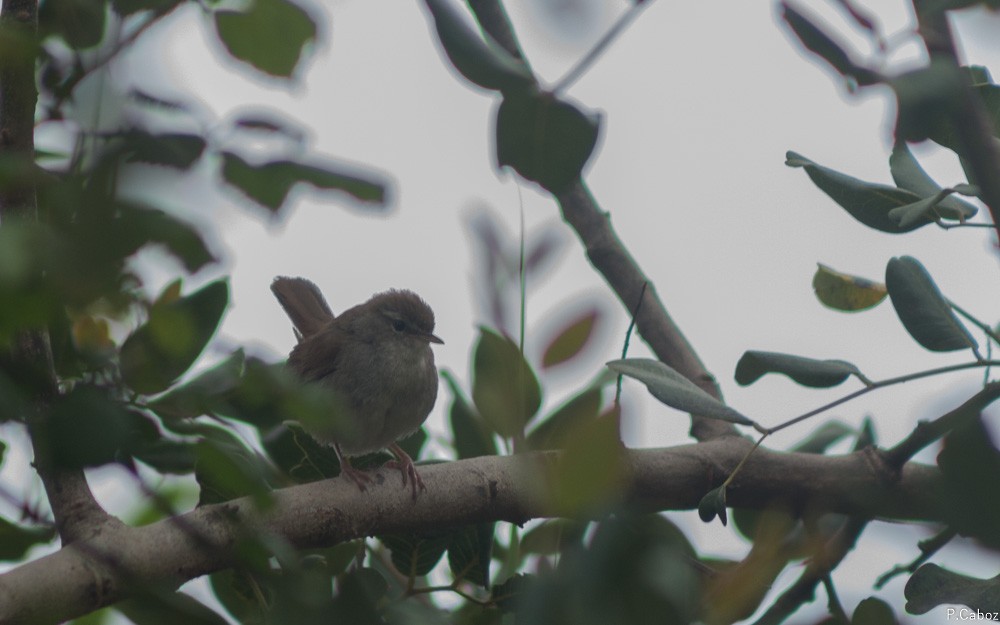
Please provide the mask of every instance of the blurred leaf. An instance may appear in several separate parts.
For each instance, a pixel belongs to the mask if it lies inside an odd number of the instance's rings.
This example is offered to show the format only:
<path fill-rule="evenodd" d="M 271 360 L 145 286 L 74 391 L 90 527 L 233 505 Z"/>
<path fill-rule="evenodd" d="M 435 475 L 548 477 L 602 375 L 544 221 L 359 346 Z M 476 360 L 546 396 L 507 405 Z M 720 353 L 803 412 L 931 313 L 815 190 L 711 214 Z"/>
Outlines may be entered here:
<path fill-rule="evenodd" d="M 708 623 L 731 623 L 748 618 L 755 612 L 770 590 L 777 577 L 786 567 L 789 561 L 788 537 L 794 529 L 795 521 L 789 514 L 765 514 L 754 533 L 754 541 L 750 551 L 743 560 L 718 572 L 707 581 L 707 587 L 701 599 L 705 608 L 704 621 Z"/>
<path fill-rule="evenodd" d="M 490 455 L 497 455 L 498 451 L 493 433 L 484 422 L 482 418 L 468 402 L 453 375 L 447 371 L 442 371 L 441 375 L 452 392 L 453 399 L 449 414 L 451 428 L 454 439 L 454 448 L 459 459 L 471 458 Z"/>
<path fill-rule="evenodd" d="M 712 489 L 702 497 L 698 505 L 698 510 L 699 516 L 703 522 L 708 523 L 718 516 L 723 526 L 727 525 L 728 520 L 727 515 L 726 497 L 725 488 L 721 486 Z"/>
<path fill-rule="evenodd" d="M 388 585 L 383 574 L 372 568 L 359 568 L 348 573 L 339 580 L 340 591 L 335 599 L 334 605 L 335 609 L 329 617 L 318 619 L 315 623 L 347 623 L 361 625 L 380 625 L 385 622 L 380 613 L 380 608 L 387 604 Z"/>
<path fill-rule="evenodd" d="M 976 611 L 993 613 L 1000 610 L 1000 576 L 987 579 L 980 579 L 958 574 L 932 563 L 921 566 L 910 578 L 905 586 L 904 593 L 907 600 L 906 611 L 911 614 L 923 614 L 943 604 L 964 605 L 972 610 L 967 618 L 972 619 L 976 617 Z"/>
<path fill-rule="evenodd" d="M 489 590 L 489 570 L 492 557 L 492 549 L 494 541 L 495 523 L 489 522 L 465 526 L 454 535 L 447 549 L 449 567 L 455 579 L 467 580 Z"/>
<path fill-rule="evenodd" d="M 473 372 L 474 376 L 472 397 L 476 407 L 487 425 L 503 437 L 511 438 L 520 434 L 528 422 L 537 412 L 541 403 L 541 390 L 536 376 L 514 342 L 482 326 L 474 352 Z"/>
<path fill-rule="evenodd" d="M 271 459 L 283 471 L 299 484 L 304 484 L 333 477 L 340 475 L 340 461 L 332 446 L 321 444 L 300 425 L 292 420 L 270 431 L 263 438 L 264 448 Z"/>
<path fill-rule="evenodd" d="M 897 234 L 910 231 L 933 222 L 926 218 L 916 223 L 902 226 L 888 215 L 892 209 L 918 202 L 921 198 L 912 192 L 885 185 L 866 182 L 822 166 L 790 150 L 786 155 L 786 166 L 804 168 L 813 183 L 858 221 L 874 229 L 884 232 Z"/>
<path fill-rule="evenodd" d="M 130 335 L 121 348 L 121 367 L 123 380 L 138 393 L 151 394 L 163 391 L 188 370 L 203 350 L 215 332 L 225 311 L 229 299 L 228 284 L 224 279 L 212 283 L 193 293 L 176 301 L 153 306 L 149 312 L 149 320 Z"/>
<path fill-rule="evenodd" d="M 580 353 L 586 345 L 593 333 L 594 325 L 600 315 L 595 308 L 584 313 L 568 324 L 552 339 L 547 342 L 542 361 L 543 368 L 548 368 L 566 362 Z"/>
<path fill-rule="evenodd" d="M 114 9 L 119 15 L 128 16 L 141 11 L 150 10 L 159 11 L 165 13 L 170 11 L 174 7 L 180 4 L 184 0 L 112 0 L 112 5 Z"/>
<path fill-rule="evenodd" d="M 520 544 L 520 548 L 523 553 L 543 555 L 553 555 L 560 554 L 571 548 L 582 546 L 584 537 L 589 524 L 588 522 L 571 519 L 548 519 L 525 533 Z"/>
<path fill-rule="evenodd" d="M 27 552 L 32 546 L 50 543 L 56 536 L 55 527 L 30 527 L 17 524 L 0 517 L 0 561 L 16 561 L 23 560 Z"/>
<path fill-rule="evenodd" d="M 240 623 L 255 623 L 262 622 L 263 617 L 274 602 L 274 589 L 263 576 L 259 576 L 245 570 L 237 569 L 228 569 L 213 573 L 208 576 L 209 582 L 215 597 L 230 614 Z"/>
<path fill-rule="evenodd" d="M 242 11 L 218 10 L 214 12 L 216 32 L 223 44 L 232 56 L 267 74 L 282 78 L 290 78 L 298 66 L 307 48 L 314 44 L 316 37 L 316 25 L 310 15 L 297 5 L 286 0 L 254 0 Z"/>
<path fill-rule="evenodd" d="M 133 457 L 161 473 L 180 474 L 189 474 L 195 471 L 197 459 L 196 447 L 194 443 L 162 438 L 139 446 L 133 450 Z"/>
<path fill-rule="evenodd" d="M 88 315 L 82 315 L 72 321 L 72 337 L 75 347 L 81 352 L 93 354 L 110 354 L 114 352 L 116 346 L 110 335 L 110 328 L 107 320 L 103 318 L 98 318 Z"/>
<path fill-rule="evenodd" d="M 951 351 L 969 348 L 976 350 L 978 344 L 964 325 L 957 319 L 950 306 L 922 264 L 911 256 L 893 257 L 886 267 L 886 284 L 890 298 L 900 320 L 911 336 L 926 349 L 933 351 Z"/>
<path fill-rule="evenodd" d="M 639 358 L 612 361 L 606 364 L 609 369 L 635 379 L 646 385 L 651 394 L 663 403 L 683 412 L 744 425 L 753 425 L 753 421 L 712 397 L 672 368 L 656 360 Z"/>
<path fill-rule="evenodd" d="M 896 625 L 898 622 L 892 609 L 887 603 L 875 597 L 868 597 L 860 602 L 856 608 L 852 616 L 850 625 Z"/>
<path fill-rule="evenodd" d="M 897 142 L 890 157 L 890 167 L 893 178 L 899 187 L 908 190 L 925 199 L 932 198 L 942 191 L 941 187 L 928 175 L 910 151 L 905 142 Z M 946 196 L 935 205 L 935 213 L 943 218 L 960 221 L 964 221 L 974 216 L 979 211 L 975 206 L 959 198 L 952 196 Z"/>
<path fill-rule="evenodd" d="M 532 429 L 527 438 L 528 448 L 536 450 L 563 448 L 572 433 L 597 418 L 600 412 L 602 397 L 602 388 L 598 386 L 585 389 L 558 408 L 550 415 L 540 420 L 538 425 Z"/>
<path fill-rule="evenodd" d="M 852 60 L 841 44 L 837 42 L 806 16 L 795 9 L 786 2 L 782 2 L 782 17 L 791 28 L 795 34 L 806 48 L 830 64 L 833 68 L 846 77 L 852 79 L 860 86 L 868 86 L 881 82 L 882 78 L 877 72 L 857 64 Z"/>
<path fill-rule="evenodd" d="M 211 414 L 220 404 L 223 398 L 239 386 L 243 371 L 245 356 L 242 349 L 237 349 L 227 358 L 183 384 L 173 388 L 150 403 L 149 407 L 162 417 L 175 419 L 192 418 L 206 414 Z"/>
<path fill-rule="evenodd" d="M 122 139 L 123 143 L 120 149 L 126 162 L 137 162 L 152 165 L 159 165 L 184 170 L 189 169 L 201 156 L 206 146 L 206 140 L 198 135 L 181 133 L 153 134 L 140 129 L 131 129 L 123 134 Z"/>
<path fill-rule="evenodd" d="M 819 454 L 825 453 L 827 449 L 846 437 L 854 435 L 858 432 L 841 421 L 829 421 L 815 430 L 800 442 L 790 449 L 795 452 Z"/>
<path fill-rule="evenodd" d="M 391 557 L 393 565 L 399 573 L 407 577 L 418 577 L 428 574 L 441 559 L 452 540 L 452 534 L 445 534 L 432 537 L 394 535 L 380 536 L 379 540 L 391 550 Z"/>
<path fill-rule="evenodd" d="M 136 625 L 174 625 L 181 623 L 196 625 L 228 625 L 227 619 L 196 599 L 184 593 L 158 592 L 150 592 L 146 591 L 135 597 L 118 602 L 113 607 Z"/>
<path fill-rule="evenodd" d="M 818 264 L 818 268 L 814 276 L 812 285 L 817 297 L 824 305 L 840 311 L 851 312 L 868 309 L 880 303 L 885 299 L 887 292 L 884 284 L 875 282 L 855 276 L 838 272 L 823 264 Z"/>
<path fill-rule="evenodd" d="M 319 166 L 286 160 L 272 161 L 257 165 L 252 165 L 234 153 L 222 152 L 224 161 L 222 174 L 225 181 L 242 191 L 247 197 L 273 212 L 277 211 L 284 205 L 293 186 L 298 183 L 307 183 L 319 189 L 342 191 L 363 202 L 384 204 L 386 191 L 384 184 L 371 178 L 360 178 L 334 166 Z"/>
<path fill-rule="evenodd" d="M 945 481 L 943 490 L 948 504 L 945 508 L 948 512 L 950 526 L 964 535 L 975 537 L 995 549 L 1000 547 L 1000 499 L 991 496 L 1000 480 L 1000 454 L 980 415 L 975 419 L 955 428 L 944 438 L 943 447 L 936 460 Z"/>
<path fill-rule="evenodd" d="M 73 49 L 79 50 L 94 47 L 100 43 L 104 35 L 106 12 L 106 2 L 102 0 L 51 0 L 41 3 L 38 9 L 39 34 L 42 39 L 51 36 L 60 38 Z"/>
<path fill-rule="evenodd" d="M 613 408 L 600 416 L 584 423 L 567 435 L 565 442 L 565 450 L 557 464 L 553 467 L 552 480 L 554 506 L 568 516 L 586 515 L 605 510 L 617 503 L 621 496 L 625 477 L 624 447 L 621 442 L 619 428 L 619 413 Z"/>
<path fill-rule="evenodd" d="M 233 437 L 228 440 L 219 437 L 212 439 L 205 438 L 196 445 L 195 450 L 197 457 L 195 476 L 201 489 L 199 500 L 199 506 L 227 501 L 245 496 L 253 496 L 256 504 L 263 509 L 270 503 L 270 487 L 268 483 L 264 463 L 257 455 Z"/>
<path fill-rule="evenodd" d="M 600 127 L 600 115 L 586 113 L 573 105 L 545 92 L 506 94 L 497 111 L 496 120 L 496 140 L 497 160 L 499 167 L 510 166 L 524 178 L 537 183 L 553 194 L 559 194 L 580 177 L 597 144 Z"/>
<path fill-rule="evenodd" d="M 131 207 L 119 221 L 119 229 L 123 237 L 134 237 L 136 250 L 147 244 L 160 243 L 182 263 L 187 271 L 194 272 L 217 260 L 209 250 L 201 235 L 194 226 L 160 210 Z"/>
<path fill-rule="evenodd" d="M 519 598 L 534 581 L 537 576 L 525 574 L 518 574 L 512 576 L 500 584 L 493 585 L 490 596 L 491 600 L 495 602 L 497 606 L 502 612 L 507 613 L 513 612 Z"/>
<path fill-rule="evenodd" d="M 952 120 L 959 110 L 960 95 L 968 86 L 966 76 L 948 60 L 934 56 L 927 66 L 895 76 L 889 82 L 896 95 L 898 109 L 895 128 L 896 141 L 919 142 L 942 134 L 941 127 L 950 128 Z"/>
<path fill-rule="evenodd" d="M 610 623 L 637 625 L 687 624 L 699 621 L 701 591 L 697 574 L 691 564 L 695 554 L 682 532 L 665 518 L 655 514 L 638 516 L 618 514 L 598 524 L 585 551 L 562 556 L 554 575 L 541 576 L 521 592 L 517 621 L 518 625 L 532 625 L 544 623 L 572 623 L 576 625 L 602 625 Z"/>
<path fill-rule="evenodd" d="M 486 33 L 474 31 L 450 0 L 424 0 L 434 21 L 439 42 L 452 64 L 462 76 L 474 84 L 487 89 L 502 91 L 524 90 L 536 84 L 535 78 L 523 60 L 512 56 Z"/>
<path fill-rule="evenodd" d="M 110 397 L 108 389 L 89 385 L 79 384 L 56 401 L 45 424 L 44 435 L 53 458 L 59 466 L 70 468 L 97 466 L 116 461 L 128 461 L 132 452 L 142 441 L 155 439 L 159 434 L 156 425 L 142 415 L 129 410 L 121 403 Z"/>
<path fill-rule="evenodd" d="M 768 373 L 777 373 L 785 375 L 801 385 L 816 388 L 826 388 L 839 385 L 853 375 L 864 381 L 865 379 L 855 365 L 841 360 L 819 360 L 787 354 L 751 350 L 744 352 L 736 367 L 735 378 L 740 385 L 746 386 L 756 381 Z"/>

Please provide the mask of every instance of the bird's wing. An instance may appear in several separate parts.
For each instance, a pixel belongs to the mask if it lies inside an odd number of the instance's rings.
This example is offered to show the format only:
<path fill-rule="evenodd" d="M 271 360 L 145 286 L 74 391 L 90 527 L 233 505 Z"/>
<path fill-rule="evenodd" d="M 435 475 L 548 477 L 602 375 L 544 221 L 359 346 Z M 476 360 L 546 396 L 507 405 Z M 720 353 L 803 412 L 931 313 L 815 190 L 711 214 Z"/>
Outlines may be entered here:
<path fill-rule="evenodd" d="M 335 325 L 329 323 L 324 329 L 302 338 L 289 355 L 288 364 L 304 381 L 318 381 L 336 371 L 339 363 L 340 350 L 339 346 L 343 343 L 342 330 Z"/>

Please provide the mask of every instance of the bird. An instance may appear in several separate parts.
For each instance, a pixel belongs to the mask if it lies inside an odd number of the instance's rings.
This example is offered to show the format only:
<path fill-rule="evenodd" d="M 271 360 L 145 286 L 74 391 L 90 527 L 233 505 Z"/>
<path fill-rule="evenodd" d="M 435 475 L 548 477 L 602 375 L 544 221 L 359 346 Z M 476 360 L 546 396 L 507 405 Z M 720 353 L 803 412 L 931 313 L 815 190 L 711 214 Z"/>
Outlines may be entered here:
<path fill-rule="evenodd" d="M 321 429 L 314 426 L 310 431 L 316 439 L 331 443 L 340 462 L 342 474 L 350 479 L 364 492 L 371 476 L 353 467 L 349 458 L 388 448 L 396 459 L 385 465 L 401 471 L 404 489 L 409 482 L 415 501 L 419 490 L 427 489 L 410 456 L 396 442 L 420 428 L 434 406 L 438 390 L 438 376 L 431 344 L 444 344 L 434 333 L 434 313 L 428 304 L 412 291 L 394 289 L 374 294 L 370 299 L 335 316 L 318 287 L 308 279 L 278 276 L 271 284 L 271 290 L 292 322 L 297 342 L 288 357 L 287 365 L 303 382 L 322 385 L 332 391 L 336 400 L 331 407 L 332 422 L 341 426 Z"/>

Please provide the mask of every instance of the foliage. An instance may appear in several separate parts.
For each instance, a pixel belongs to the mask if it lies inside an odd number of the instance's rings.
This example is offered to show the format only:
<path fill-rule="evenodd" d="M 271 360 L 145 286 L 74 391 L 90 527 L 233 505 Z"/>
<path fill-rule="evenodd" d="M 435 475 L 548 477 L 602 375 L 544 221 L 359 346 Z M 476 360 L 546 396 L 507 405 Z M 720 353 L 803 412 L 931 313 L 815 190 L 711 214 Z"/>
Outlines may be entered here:
<path fill-rule="evenodd" d="M 80 129 L 75 151 L 51 166 L 42 155 L 0 154 L 0 190 L 8 200 L 27 184 L 37 195 L 37 219 L 4 212 L 0 238 L 0 342 L 13 355 L 29 333 L 44 332 L 51 347 L 54 378 L 13 358 L 0 358 L 0 420 L 29 425 L 36 453 L 58 471 L 117 464 L 142 481 L 140 470 L 191 477 L 200 506 L 247 496 L 263 511 L 274 505 L 275 489 L 337 476 L 338 457 L 301 426 L 325 419 L 330 399 L 325 390 L 302 384 L 282 367 L 234 351 L 214 367 L 193 373 L 231 303 L 226 279 L 205 282 L 201 270 L 217 262 L 207 235 L 163 207 L 123 200 L 114 183 L 128 168 L 151 164 L 182 172 L 211 167 L 217 182 L 278 218 L 296 187 L 337 191 L 374 210 L 383 205 L 389 192 L 381 174 L 344 167 L 316 154 L 263 160 L 208 132 L 165 133 L 135 124 L 100 133 Z M 763 609 L 765 622 L 779 622 L 803 602 L 766 602 L 771 585 L 792 563 L 802 563 L 805 593 L 824 583 L 835 622 L 848 621 L 828 575 L 865 529 L 867 519 L 785 507 L 732 511 L 734 526 L 753 546 L 742 562 L 715 561 L 700 553 L 667 517 L 629 508 L 622 486 L 627 473 L 620 433 L 620 408 L 607 391 L 615 376 L 602 372 L 545 411 L 546 376 L 586 351 L 604 317 L 595 309 L 559 322 L 534 363 L 497 314 L 495 328 L 481 327 L 472 358 L 472 387 L 466 391 L 448 371 L 450 453 L 460 460 L 516 451 L 558 450 L 563 462 L 539 469 L 537 493 L 563 516 L 522 526 L 490 520 L 459 527 L 396 533 L 297 552 L 279 538 L 249 531 L 234 548 L 236 566 L 210 575 L 210 591 L 236 622 L 641 623 L 735 622 Z M 978 207 L 958 195 L 986 199 L 977 181 L 941 188 L 921 167 L 906 142 L 928 139 L 971 160 L 955 117 L 957 91 L 967 90 L 1000 129 L 999 90 L 982 67 L 960 70 L 935 57 L 927 67 L 892 77 L 875 70 L 799 9 L 783 2 L 783 18 L 805 48 L 826 62 L 855 89 L 889 84 L 898 100 L 895 148 L 888 160 L 895 186 L 864 182 L 789 151 L 786 165 L 803 169 L 818 189 L 864 226 L 900 236 L 924 226 L 969 227 Z M 493 125 L 497 162 L 558 197 L 580 180 L 597 144 L 602 120 L 543 84 L 523 58 L 468 22 L 452 0 L 424 0 L 433 31 L 457 75 L 498 101 Z M 37 56 L 41 122 L 61 120 L 82 81 L 182 3 L 178 0 L 46 1 L 41 5 L 38 40 L 23 43 L 4 30 L 0 44 Z M 889 260 L 883 284 L 820 267 L 813 285 L 823 304 L 849 313 L 869 309 L 888 297 L 906 333 L 930 351 L 969 351 L 971 361 L 951 368 L 989 367 L 964 319 L 981 330 L 987 343 L 1000 343 L 996 333 L 946 298 L 919 260 L 906 256 Z M 236 5 L 203 1 L 203 17 L 225 51 L 245 69 L 282 81 L 299 72 L 320 31 L 318 17 L 291 0 L 256 0 Z M 943 429 L 938 465 L 950 489 L 950 528 L 995 549 L 1000 545 L 998 503 L 980 504 L 1000 476 L 1000 453 L 978 416 Z M 682 412 L 756 429 L 763 437 L 822 412 L 826 407 L 766 429 L 663 362 L 623 357 L 607 364 L 611 372 L 640 380 L 658 400 Z M 844 360 L 750 350 L 736 364 L 735 380 L 746 386 L 773 372 L 814 389 L 860 382 L 852 397 L 943 370 L 873 380 Z M 912 574 L 906 590 L 907 611 L 921 613 L 945 602 L 995 610 L 998 585 L 926 563 Z M 80 620 L 98 623 L 114 610 L 137 622 L 224 622 L 223 616 L 185 593 L 142 587 L 131 599 Z M 21 563 L 34 546 L 56 541 L 54 521 L 26 506 L 24 520 L 0 519 L 0 558 Z M 790 451 L 823 455 L 841 439 L 863 451 L 876 443 L 870 425 L 858 431 L 831 420 Z M 155 297 L 146 290 L 134 259 L 152 245 L 167 250 L 182 274 Z M 554 254 L 546 243 L 520 256 L 488 226 L 481 231 L 493 267 L 521 267 L 529 274 Z M 705 521 L 730 519 L 726 495 L 739 467 L 722 483 L 707 485 L 698 510 Z M 237 137 L 296 134 L 285 121 L 246 117 L 225 129 Z M 895 622 L 894 609 L 874 597 L 855 606 L 851 623 Z M 177 513 L 181 494 L 164 491 L 139 516 L 144 523 Z M 140 106 L 185 115 L 185 105 L 137 91 L 129 96 Z M 868 37 L 878 35 L 871 21 L 846 0 L 840 3 Z M 415 458 L 429 437 L 422 430 L 401 444 Z M 378 452 L 356 461 L 362 469 L 387 459 Z M 971 2 L 938 2 L 937 12 L 968 6 Z M 250 445 L 239 431 L 254 431 L 261 445 Z M 449 593 L 448 601 L 417 599 L 430 593 Z M 132 35 L 117 41 L 110 33 L 123 26 Z M 113 328 L 132 327 L 123 338 Z"/>

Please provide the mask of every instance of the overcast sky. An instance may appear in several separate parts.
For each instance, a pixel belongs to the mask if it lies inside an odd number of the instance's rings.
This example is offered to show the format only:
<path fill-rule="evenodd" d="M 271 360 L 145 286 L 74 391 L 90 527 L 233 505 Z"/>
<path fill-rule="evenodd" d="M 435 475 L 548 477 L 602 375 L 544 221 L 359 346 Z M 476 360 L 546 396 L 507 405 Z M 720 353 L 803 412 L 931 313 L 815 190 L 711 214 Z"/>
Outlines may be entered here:
<path fill-rule="evenodd" d="M 908 235 L 886 235 L 858 224 L 811 184 L 803 171 L 783 166 L 786 149 L 857 177 L 887 183 L 893 105 L 887 89 L 877 88 L 852 96 L 833 72 L 803 54 L 776 17 L 775 4 L 767 2 L 657 2 L 650 5 L 568 94 L 583 106 L 603 114 L 601 139 L 585 177 L 590 188 L 710 371 L 718 377 L 728 402 L 766 425 L 775 424 L 857 388 L 812 391 L 777 377 L 741 389 L 731 377 L 743 350 L 759 349 L 850 360 L 875 379 L 968 360 L 968 354 L 932 355 L 908 338 L 887 302 L 870 312 L 848 315 L 822 308 L 811 291 L 816 262 L 881 281 L 888 258 L 908 253 L 922 260 L 946 295 L 991 324 L 1000 308 L 997 264 L 988 229 L 923 229 Z M 600 302 L 605 312 L 597 342 L 572 372 L 547 380 L 546 405 L 555 406 L 617 356 L 628 319 L 586 262 L 580 246 L 548 195 L 495 170 L 490 132 L 496 97 L 466 84 L 443 58 L 421 2 L 313 1 L 306 5 L 321 24 L 321 41 L 291 84 L 267 79 L 225 58 L 203 13 L 191 5 L 148 33 L 138 49 L 110 68 L 113 85 L 189 102 L 200 124 L 216 125 L 246 110 L 270 110 L 297 122 L 309 135 L 310 152 L 375 170 L 392 181 L 392 204 L 378 216 L 337 196 L 302 193 L 279 221 L 271 221 L 241 197 L 212 190 L 208 173 L 198 181 L 144 177 L 142 192 L 164 193 L 173 209 L 221 229 L 217 247 L 231 276 L 233 303 L 222 328 L 221 350 L 243 345 L 270 359 L 282 358 L 293 344 L 290 326 L 267 289 L 274 275 L 305 275 L 321 286 L 336 312 L 391 286 L 420 292 L 437 314 L 438 362 L 468 384 L 470 356 L 482 310 L 476 299 L 476 251 L 467 226 L 475 210 L 490 210 L 516 235 L 522 202 L 529 235 L 553 223 L 564 235 L 559 263 L 528 290 L 528 354 L 537 356 L 554 322 L 583 302 Z M 557 81 L 626 8 L 626 3 L 595 0 L 510 0 L 510 13 L 533 66 L 549 85 Z M 870 413 L 883 444 L 893 444 L 923 418 L 933 418 L 963 401 L 982 382 L 979 371 L 882 390 L 772 438 L 772 447 L 788 447 L 830 417 L 856 424 Z M 837 576 L 851 605 L 870 593 L 871 581 L 890 566 L 914 558 L 921 529 L 876 524 Z M 640 384 L 626 384 L 627 442 L 634 446 L 667 446 L 687 442 L 685 416 L 647 399 Z M 885 69 L 912 67 L 921 60 L 906 2 L 863 2 L 878 19 L 892 46 Z M 957 21 L 968 61 L 1000 69 L 996 32 L 1000 19 L 976 11 Z M 693 514 L 672 514 L 702 550 L 732 556 L 746 552 L 745 542 L 701 524 Z M 938 149 L 914 149 L 944 186 L 962 181 L 955 157 Z M 827 4 L 805 2 L 868 56 L 871 45 Z M 450 397 L 443 388 L 431 424 L 439 435 Z M 902 611 L 902 579 L 878 594 Z M 996 574 L 988 565 L 961 562 L 965 571 L 985 576 Z M 940 623 L 943 610 L 911 622 Z M 167 268 L 150 276 L 152 284 L 172 277 Z M 959 549 L 951 563 L 962 561 L 969 551 Z M 891 534 L 910 538 L 885 543 Z"/>

